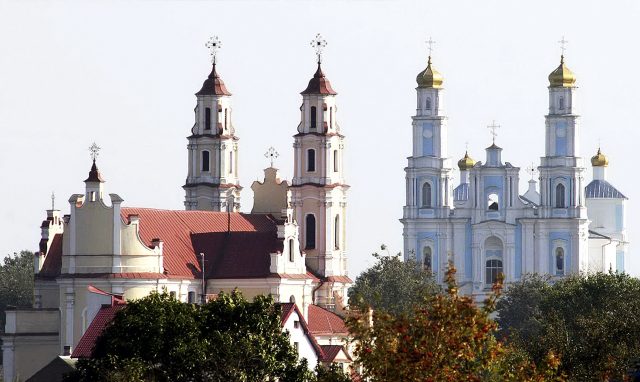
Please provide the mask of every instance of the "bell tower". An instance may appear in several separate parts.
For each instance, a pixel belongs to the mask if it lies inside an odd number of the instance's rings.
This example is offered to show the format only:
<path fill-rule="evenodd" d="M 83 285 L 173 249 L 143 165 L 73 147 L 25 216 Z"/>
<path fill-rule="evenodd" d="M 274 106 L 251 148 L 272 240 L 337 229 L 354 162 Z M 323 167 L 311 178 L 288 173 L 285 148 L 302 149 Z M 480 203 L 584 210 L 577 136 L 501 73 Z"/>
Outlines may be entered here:
<path fill-rule="evenodd" d="M 307 266 L 318 276 L 333 282 L 331 287 L 318 291 L 319 295 L 315 296 L 315 303 L 331 308 L 334 303 L 334 291 L 346 299 L 346 289 L 350 281 L 347 276 L 347 262 L 345 240 L 346 193 L 349 187 L 345 184 L 344 167 L 344 136 L 337 121 L 336 94 L 321 68 L 322 49 L 326 46 L 326 41 L 318 34 L 311 44 L 317 51 L 317 70 L 302 93 L 301 120 L 294 138 L 294 175 L 291 188 L 296 220 L 300 228 L 300 244 L 306 255 Z"/>
<path fill-rule="evenodd" d="M 239 184 L 238 171 L 238 140 L 232 120 L 231 94 L 227 89 L 216 69 L 216 57 L 217 51 L 222 45 L 217 36 L 211 38 L 206 45 L 211 50 L 212 64 L 212 71 L 204 82 L 202 88 L 196 93 L 197 103 L 195 110 L 195 123 L 188 138 L 188 175 L 184 186 L 185 194 L 185 210 L 238 211 L 240 206 L 240 192 L 242 188 Z"/>

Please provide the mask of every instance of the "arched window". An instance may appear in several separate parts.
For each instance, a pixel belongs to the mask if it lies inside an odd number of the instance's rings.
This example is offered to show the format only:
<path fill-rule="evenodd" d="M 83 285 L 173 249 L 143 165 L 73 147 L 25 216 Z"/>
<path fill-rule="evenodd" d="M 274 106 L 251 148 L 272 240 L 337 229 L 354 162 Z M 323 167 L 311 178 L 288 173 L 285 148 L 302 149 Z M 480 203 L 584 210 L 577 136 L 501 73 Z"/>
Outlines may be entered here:
<path fill-rule="evenodd" d="M 202 151 L 201 156 L 201 171 L 206 172 L 210 171 L 210 155 L 209 151 L 204 150 L 206 151 Z"/>
<path fill-rule="evenodd" d="M 339 215 L 336 215 L 334 222 L 334 243 L 335 249 L 340 249 L 340 219 Z"/>
<path fill-rule="evenodd" d="M 226 131 L 228 127 L 227 116 L 228 118 L 228 109 L 225 108 L 224 111 L 224 127 Z"/>
<path fill-rule="evenodd" d="M 333 153 L 333 164 L 334 172 L 338 172 L 339 171 L 338 166 L 339 166 L 338 161 L 338 150 L 334 150 Z"/>
<path fill-rule="evenodd" d="M 560 247 L 557 247 L 555 253 L 555 267 L 556 275 L 564 275 L 565 271 L 564 256 L 564 249 Z"/>
<path fill-rule="evenodd" d="M 308 149 L 307 152 L 307 171 L 310 172 L 315 172 L 315 150 L 313 149 Z"/>
<path fill-rule="evenodd" d="M 294 295 L 291 295 L 289 299 L 289 302 L 292 303 L 296 303 L 296 300 Z"/>
<path fill-rule="evenodd" d="M 329 110 L 329 115 L 330 119 L 329 128 L 333 128 L 333 107 L 330 107 Z"/>
<path fill-rule="evenodd" d="M 193 304 L 196 302 L 196 292 L 194 291 L 189 291 L 187 297 L 187 302 Z"/>
<path fill-rule="evenodd" d="M 431 99 L 432 98 L 428 97 L 426 99 L 426 108 L 427 110 L 431 110 Z"/>
<path fill-rule="evenodd" d="M 502 260 L 494 259 L 490 259 L 486 261 L 486 265 L 485 284 L 493 284 L 497 281 L 498 277 L 503 271 Z"/>
<path fill-rule="evenodd" d="M 559 110 L 564 110 L 565 108 L 565 104 L 564 97 L 559 97 Z"/>
<path fill-rule="evenodd" d="M 305 219 L 305 245 L 306 249 L 314 249 L 316 246 L 316 220 L 314 215 L 308 214 Z"/>
<path fill-rule="evenodd" d="M 290 262 L 294 262 L 295 259 L 294 254 L 294 241 L 293 239 L 289 239 L 288 244 L 289 256 L 289 260 Z"/>
<path fill-rule="evenodd" d="M 555 207 L 558 208 L 565 208 L 565 189 L 564 185 L 560 183 L 556 187 L 556 192 L 555 199 L 556 203 Z"/>
<path fill-rule="evenodd" d="M 487 204 L 487 209 L 493 211 L 498 211 L 499 209 L 499 197 L 497 193 L 492 193 L 488 195 Z"/>
<path fill-rule="evenodd" d="M 234 164 L 233 159 L 233 151 L 230 151 L 229 154 L 229 173 L 232 174 L 233 172 L 233 168 Z"/>
<path fill-rule="evenodd" d="M 431 247 L 427 246 L 426 245 L 423 249 L 423 269 L 429 271 L 433 270 L 432 269 L 432 251 Z"/>
<path fill-rule="evenodd" d="M 205 107 L 205 124 L 204 129 L 206 130 L 210 130 L 211 128 L 211 108 L 207 107 L 206 109 Z"/>
<path fill-rule="evenodd" d="M 317 121 L 317 108 L 314 106 L 313 105 L 310 109 L 310 128 L 312 129 L 316 129 Z"/>
<path fill-rule="evenodd" d="M 432 202 L 431 204 L 432 198 L 432 193 L 431 184 L 427 182 L 423 184 L 422 191 L 422 207 L 425 208 L 431 208 L 432 206 Z"/>

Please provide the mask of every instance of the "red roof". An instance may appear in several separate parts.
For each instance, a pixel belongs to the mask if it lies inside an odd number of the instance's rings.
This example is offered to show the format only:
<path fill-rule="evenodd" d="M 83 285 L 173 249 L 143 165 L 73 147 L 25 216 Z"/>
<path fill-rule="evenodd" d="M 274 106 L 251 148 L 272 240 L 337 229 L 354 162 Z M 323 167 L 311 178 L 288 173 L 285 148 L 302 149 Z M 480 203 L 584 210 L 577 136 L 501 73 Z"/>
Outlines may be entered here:
<path fill-rule="evenodd" d="M 309 339 L 319 359 L 323 358 L 324 356 L 322 349 L 318 343 L 316 339 L 311 332 L 309 326 L 306 321 L 303 315 L 295 303 L 281 303 L 280 305 L 282 310 L 281 315 L 281 325 L 284 326 L 291 314 L 295 311 L 300 319 L 300 323 L 305 334 Z"/>
<path fill-rule="evenodd" d="M 308 323 L 310 332 L 315 335 L 330 334 L 348 334 L 348 331 L 342 318 L 336 314 L 316 305 L 310 305 L 308 313 Z"/>
<path fill-rule="evenodd" d="M 53 239 L 50 247 L 48 253 L 42 255 L 46 256 L 42 267 L 40 271 L 37 276 L 40 278 L 54 278 L 60 275 L 62 262 L 62 252 L 63 234 L 56 234 Z"/>
<path fill-rule="evenodd" d="M 75 348 L 71 356 L 73 358 L 90 358 L 97 339 L 108 325 L 112 322 L 117 312 L 127 305 L 121 304 L 123 305 L 104 306 L 100 309 Z"/>
<path fill-rule="evenodd" d="M 223 95 L 230 96 L 231 94 L 226 88 L 224 83 L 218 74 L 216 70 L 216 66 L 214 62 L 210 75 L 204 82 L 202 88 L 195 95 Z"/>
<path fill-rule="evenodd" d="M 343 350 L 348 360 L 352 360 L 342 345 L 320 345 L 323 352 L 323 357 L 319 358 L 321 362 L 333 362 L 339 353 Z"/>
<path fill-rule="evenodd" d="M 322 71 L 320 63 L 318 63 L 318 67 L 313 78 L 309 82 L 307 87 L 301 94 L 305 95 L 306 94 L 336 95 L 337 93 L 333 90 L 329 81 L 325 76 Z"/>

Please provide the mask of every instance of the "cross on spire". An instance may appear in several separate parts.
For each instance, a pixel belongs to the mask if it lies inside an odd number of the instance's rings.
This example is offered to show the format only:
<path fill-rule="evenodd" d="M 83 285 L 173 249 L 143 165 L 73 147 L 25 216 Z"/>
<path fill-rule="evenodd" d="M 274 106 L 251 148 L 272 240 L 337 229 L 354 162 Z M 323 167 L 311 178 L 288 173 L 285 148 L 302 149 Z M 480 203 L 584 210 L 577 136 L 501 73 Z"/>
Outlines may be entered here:
<path fill-rule="evenodd" d="M 270 160 L 270 167 L 273 167 L 274 160 L 278 158 L 279 157 L 279 153 L 276 151 L 274 147 L 269 147 L 268 151 L 263 155 Z"/>
<path fill-rule="evenodd" d="M 495 121 L 496 120 L 493 120 L 491 125 L 488 125 L 487 128 L 491 130 L 490 134 L 492 135 L 492 141 L 494 145 L 495 143 L 495 138 L 496 138 L 498 134 L 497 134 L 496 130 L 500 128 L 500 125 L 497 125 Z"/>
<path fill-rule="evenodd" d="M 324 39 L 320 33 L 318 33 L 314 39 L 310 42 L 311 47 L 315 49 L 317 58 L 317 64 L 321 64 L 322 60 L 322 56 L 323 50 L 327 45 L 327 41 Z"/>
<path fill-rule="evenodd" d="M 430 36 L 429 39 L 425 41 L 428 46 L 429 56 L 430 57 L 431 57 L 433 49 L 433 45 L 436 43 Z"/>
<path fill-rule="evenodd" d="M 55 194 L 52 190 L 51 197 L 51 210 L 55 210 Z"/>
<path fill-rule="evenodd" d="M 97 157 L 98 157 L 100 149 L 101 149 L 94 141 L 90 147 L 89 146 L 90 155 L 93 161 L 95 162 Z"/>
<path fill-rule="evenodd" d="M 220 49 L 222 45 L 221 41 L 218 36 L 214 36 L 209 38 L 209 40 L 205 43 L 205 47 L 207 47 L 210 51 L 211 60 L 214 65 L 216 64 L 216 58 L 218 49 Z"/>
<path fill-rule="evenodd" d="M 562 36 L 562 39 L 558 41 L 559 45 L 560 43 L 561 55 L 564 56 L 566 49 L 566 45 L 567 45 L 569 41 L 565 40 L 565 38 L 566 37 Z"/>
<path fill-rule="evenodd" d="M 534 180 L 535 175 L 538 171 L 533 162 L 526 168 L 526 172 L 530 174 L 531 178 L 531 180 Z"/>

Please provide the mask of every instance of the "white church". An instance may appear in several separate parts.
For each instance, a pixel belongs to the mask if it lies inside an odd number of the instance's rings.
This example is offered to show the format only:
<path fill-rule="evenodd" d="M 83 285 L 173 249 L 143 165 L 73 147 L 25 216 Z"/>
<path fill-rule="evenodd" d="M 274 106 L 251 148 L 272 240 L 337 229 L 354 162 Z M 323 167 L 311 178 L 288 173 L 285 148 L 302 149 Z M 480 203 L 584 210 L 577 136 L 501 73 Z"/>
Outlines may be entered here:
<path fill-rule="evenodd" d="M 608 160 L 599 148 L 591 160 L 593 172 L 592 181 L 587 184 L 585 164 L 580 152 L 580 134 L 579 117 L 576 113 L 576 77 L 566 65 L 562 55 L 559 66 L 549 75 L 549 107 L 544 126 L 540 126 L 540 133 L 545 135 L 545 148 L 538 167 L 539 183 L 531 178 L 526 192 L 521 196 L 519 186 L 519 168 L 503 160 L 501 148 L 494 141 L 487 147 L 484 161 L 474 161 L 467 152 L 458 162 L 460 184 L 453 183 L 454 167 L 448 151 L 447 119 L 443 112 L 443 76 L 433 68 L 430 56 L 427 66 L 417 77 L 417 107 L 413 122 L 413 149 L 406 168 L 406 202 L 402 217 L 405 258 L 412 257 L 442 280 L 447 264 L 452 261 L 458 271 L 461 292 L 480 298 L 486 294 L 499 273 L 504 273 L 506 283 L 518 280 L 526 273 L 548 274 L 555 278 L 578 272 L 624 271 L 629 244 L 626 229 L 625 204 L 628 199 L 606 179 Z"/>

